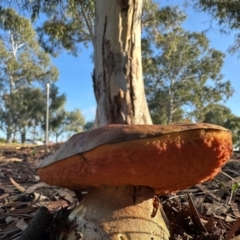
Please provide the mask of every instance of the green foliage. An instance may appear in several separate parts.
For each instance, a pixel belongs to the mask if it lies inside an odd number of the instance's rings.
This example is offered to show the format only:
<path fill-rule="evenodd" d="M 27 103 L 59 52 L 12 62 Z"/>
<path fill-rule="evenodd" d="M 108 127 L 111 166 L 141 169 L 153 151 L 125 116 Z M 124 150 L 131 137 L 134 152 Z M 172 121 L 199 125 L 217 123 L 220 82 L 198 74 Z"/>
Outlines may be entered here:
<path fill-rule="evenodd" d="M 8 109 L 8 111 L 0 111 L 2 128 L 3 126 L 8 127 L 9 122 L 11 121 L 11 128 L 13 133 L 19 132 L 21 136 L 21 141 L 25 143 L 26 135 L 31 129 L 35 130 L 35 129 L 40 127 L 45 131 L 46 115 L 46 91 L 39 88 L 27 87 L 29 88 L 21 88 L 16 92 L 5 96 L 4 101 L 4 109 Z M 66 96 L 64 94 L 60 94 L 57 86 L 53 84 L 50 86 L 49 103 L 49 131 L 56 139 L 58 141 L 59 136 L 63 134 L 67 135 L 68 137 L 73 134 L 82 131 L 85 121 L 80 110 L 79 109 L 69 112 L 67 112 L 64 108 L 66 100 Z M 11 115 L 12 111 L 15 115 Z"/>
<path fill-rule="evenodd" d="M 47 7 L 42 7 L 42 12 L 46 14 L 48 18 L 37 30 L 39 34 L 40 41 L 45 50 L 50 53 L 56 56 L 63 48 L 75 55 L 79 54 L 79 44 L 83 43 L 86 47 L 89 41 L 93 44 L 94 40 L 94 0 L 87 1 L 83 1 L 70 0 L 62 2 L 59 1 L 56 6 L 49 8 L 50 3 L 46 1 L 43 1 L 44 6 L 49 6 Z"/>
<path fill-rule="evenodd" d="M 70 112 L 63 110 L 57 115 L 58 117 L 59 118 L 55 117 L 55 118 L 51 123 L 51 129 L 52 135 L 54 135 L 56 139 L 56 142 L 58 142 L 58 140 L 59 136 L 64 135 L 68 137 L 76 133 L 83 131 L 83 127 L 85 123 L 84 117 L 79 109 L 75 109 L 74 111 L 70 111 Z"/>
<path fill-rule="evenodd" d="M 194 0 L 194 5 L 196 10 L 207 12 L 211 17 L 217 21 L 220 27 L 221 32 L 225 33 L 229 33 L 233 30 L 237 30 L 238 32 L 235 36 L 235 44 L 230 47 L 230 52 L 234 53 L 238 51 L 239 53 L 240 45 L 240 31 L 239 33 L 240 27 L 240 6 L 239 1 L 236 0 L 220 1 L 198 0 Z M 193 2 L 191 1 L 190 5 Z"/>
<path fill-rule="evenodd" d="M 206 106 L 212 103 L 216 103 L 229 98 L 232 94 L 233 90 L 229 81 L 224 81 L 221 72 L 224 60 L 224 54 L 221 52 L 209 47 L 209 41 L 205 35 L 201 33 L 184 31 L 179 25 L 180 19 L 175 26 L 174 23 L 165 30 L 160 32 L 154 29 L 149 28 L 150 35 L 143 40 L 143 67 L 146 90 L 147 97 L 151 114 L 155 123 L 169 123 L 179 121 L 184 118 L 190 118 L 196 121 L 202 121 L 204 114 L 204 110 Z"/>
<path fill-rule="evenodd" d="M 1 116 L 1 120 L 6 126 L 7 127 L 11 121 L 12 128 L 13 127 L 16 131 L 17 129 L 20 131 L 26 127 L 31 125 L 33 120 L 36 120 L 37 116 L 39 116 L 39 112 L 44 106 L 44 101 L 42 91 L 40 88 L 33 88 L 29 87 L 27 88 L 23 88 L 19 89 L 19 91 L 5 95 L 3 102 L 5 111 L 2 112 Z"/>
<path fill-rule="evenodd" d="M 46 93 L 45 89 L 30 87 L 25 88 L 20 88 L 18 91 L 5 96 L 3 102 L 5 111 L 0 111 L 2 127 L 2 129 L 7 129 L 10 125 L 13 133 L 19 132 L 21 135 L 21 141 L 25 143 L 26 135 L 30 128 L 35 128 L 43 125 L 45 131 L 46 102 Z M 57 121 L 58 124 L 61 124 L 61 120 L 58 113 L 59 109 L 63 109 L 63 107 L 66 101 L 66 98 L 64 94 L 59 94 L 58 89 L 55 85 L 52 85 L 50 89 L 50 119 L 50 127 L 55 126 Z"/>
<path fill-rule="evenodd" d="M 27 19 L 17 14 L 15 10 L 11 8 L 7 8 L 5 9 L 1 9 L 0 12 L 0 28 L 4 30 L 5 31 L 10 31 L 16 33 L 17 33 L 14 37 L 16 42 L 17 39 L 20 39 L 24 41 L 22 42 L 27 42 L 33 44 L 34 46 L 34 42 L 33 40 L 35 37 L 35 33 L 32 27 L 31 22 Z"/>
<path fill-rule="evenodd" d="M 203 122 L 210 123 L 212 123 L 218 125 L 224 126 L 224 125 L 228 120 L 228 119 L 232 117 L 232 115 L 231 110 L 223 105 L 217 104 L 209 104 L 204 111 L 205 112 L 203 120 Z"/>
<path fill-rule="evenodd" d="M 22 10 L 27 10 L 30 14 L 33 21 L 37 19 L 40 16 L 46 16 L 46 19 L 37 29 L 42 47 L 49 53 L 55 56 L 63 49 L 65 49 L 74 55 L 78 55 L 82 43 L 86 46 L 90 43 L 94 45 L 94 34 L 95 4 L 95 0 L 69 0 L 65 1 L 59 0 L 49 1 L 45 0 L 41 1 L 33 1 L 23 0 L 21 6 L 15 0 L 8 4 L 2 4 L 3 9 L 7 6 L 16 7 Z M 158 11 L 157 6 L 152 0 L 144 0 L 144 11 L 146 8 L 146 12 L 143 16 L 143 27 L 157 21 L 152 16 L 152 11 Z M 164 16 L 159 16 L 159 18 L 164 18 Z"/>
<path fill-rule="evenodd" d="M 84 124 L 83 129 L 84 131 L 88 131 L 93 129 L 94 127 L 94 121 L 88 121 L 88 122 Z"/>
<path fill-rule="evenodd" d="M 61 94 L 59 93 L 59 89 L 56 85 L 52 84 L 50 87 L 50 91 L 49 95 L 50 101 L 49 111 L 53 113 L 55 113 L 57 110 L 62 109 L 63 109 L 66 101 L 66 97 L 65 94 Z"/>
<path fill-rule="evenodd" d="M 217 20 L 220 25 L 225 26 L 226 26 L 231 29 L 239 29 L 240 27 L 240 7 L 239 2 L 235 0 L 221 1 L 198 0 L 195 0 L 195 5 L 196 9 L 207 12 L 208 13 L 216 20 Z"/>
<path fill-rule="evenodd" d="M 21 102 L 21 99 L 29 99 L 29 95 L 33 97 L 36 89 L 28 90 L 34 85 L 45 85 L 49 79 L 54 82 L 58 77 L 58 72 L 57 68 L 51 65 L 50 58 L 41 48 L 36 37 L 36 34 L 31 24 L 30 20 L 19 15 L 12 9 L 7 8 L 5 9 L 0 9 L 0 27 L 1 31 L 0 46 L 0 90 L 4 99 L 0 102 L 1 112 L 0 110 L 1 127 L 7 134 L 7 141 L 10 141 L 11 137 L 17 131 L 16 127 L 23 130 L 23 126 L 28 125 L 24 120 L 29 116 L 24 109 L 29 108 L 24 105 L 24 101 Z M 22 126 L 18 125 L 21 118 L 23 121 Z M 21 111 L 25 111 L 23 115 L 25 117 L 20 117 Z"/>
<path fill-rule="evenodd" d="M 160 31 L 165 30 L 173 26 L 181 25 L 179 24 L 186 19 L 186 15 L 185 15 L 180 11 L 178 7 L 174 6 L 169 6 L 162 8 L 159 7 L 159 4 L 151 0 L 143 0 L 143 4 L 142 25 L 144 29 L 145 30 L 150 32 L 155 31 L 162 32 Z"/>
<path fill-rule="evenodd" d="M 58 131 L 63 126 L 64 132 L 70 134 L 81 131 L 85 122 L 79 109 L 72 112 L 66 112 L 64 108 L 66 100 L 66 96 L 59 93 L 59 89 L 53 83 L 58 78 L 58 72 L 56 68 L 51 65 L 49 56 L 41 48 L 36 37 L 36 35 L 29 20 L 19 15 L 12 9 L 1 9 L 0 26 L 4 34 L 0 41 L 0 74 L 0 91 L 2 91 L 4 97 L 0 109 L 1 123 L 0 127 L 7 133 L 7 142 L 19 132 L 21 135 L 22 142 L 24 142 L 27 132 L 32 128 L 35 134 L 35 129 L 41 126 L 45 131 L 46 103 L 46 92 L 45 87 L 47 82 L 51 81 L 50 93 L 49 120 L 49 124 L 50 132 Z M 78 32 L 75 23 L 67 22 L 70 17 L 70 8 L 74 9 L 78 1 L 69 0 L 66 11 L 60 18 L 56 11 L 61 9 L 53 8 L 57 2 L 46 5 L 43 4 L 45 14 L 51 14 L 56 13 L 59 18 L 54 18 L 56 22 L 61 23 L 57 20 L 61 20 L 68 24 L 67 29 L 64 30 L 65 26 L 58 25 L 59 29 L 54 25 L 51 34 L 58 34 L 58 40 L 60 39 L 67 49 L 67 39 L 66 34 L 74 38 L 73 32 Z M 80 1 L 82 6 L 86 7 L 86 3 Z M 62 133 L 61 131 L 55 134 L 58 136 Z M 47 20 L 46 25 L 50 23 Z"/>
<path fill-rule="evenodd" d="M 41 1 L 32 1 L 22 0 L 22 6 L 18 5 L 18 8 L 28 11 L 31 15 L 32 20 L 36 20 L 40 15 L 45 15 L 46 19 L 37 29 L 42 47 L 49 53 L 55 56 L 63 49 L 65 49 L 73 55 L 78 55 L 81 44 L 88 45 L 89 43 L 94 45 L 94 37 L 95 1 L 91 0 L 86 1 L 82 0 L 70 0 L 64 1 L 60 0 L 50 1 L 45 0 Z M 181 18 L 181 21 L 187 17 L 181 13 L 177 7 L 167 7 L 160 10 L 158 4 L 151 0 L 143 0 L 143 6 L 142 23 L 143 29 L 147 31 L 148 26 L 154 26 L 159 27 L 159 22 L 165 22 L 161 27 L 167 28 L 168 26 L 173 24 Z M 13 6 L 17 4 L 16 0 L 8 5 Z"/>
<path fill-rule="evenodd" d="M 239 117 L 232 115 L 232 116 L 228 118 L 229 119 L 225 122 L 224 126 L 232 131 L 233 135 L 233 142 L 236 149 L 240 150 L 240 117 Z"/>
<path fill-rule="evenodd" d="M 2 79 L 5 79 L 5 91 L 12 91 L 23 85 L 27 85 L 34 81 L 46 82 L 50 77 L 52 81 L 57 80 L 58 76 L 58 70 L 51 65 L 50 58 L 41 48 L 36 37 L 36 34 L 32 27 L 31 22 L 27 19 L 18 15 L 13 9 L 5 9 L 1 11 L 1 15 L 0 28 L 4 31 L 0 40 L 0 68 L 4 74 L 3 73 Z"/>
<path fill-rule="evenodd" d="M 83 131 L 83 127 L 85 123 L 84 117 L 79 109 L 74 109 L 76 110 L 67 113 L 67 117 L 69 122 L 70 122 L 66 127 L 66 131 L 72 135 L 72 134 L 77 133 Z"/>
<path fill-rule="evenodd" d="M 234 145 L 236 148 L 240 148 L 240 117 L 238 117 L 233 114 L 230 109 L 223 105 L 219 104 L 209 104 L 204 110 L 204 116 L 202 122 L 210 123 L 222 126 L 228 129 L 230 129 L 233 135 L 233 141 Z"/>

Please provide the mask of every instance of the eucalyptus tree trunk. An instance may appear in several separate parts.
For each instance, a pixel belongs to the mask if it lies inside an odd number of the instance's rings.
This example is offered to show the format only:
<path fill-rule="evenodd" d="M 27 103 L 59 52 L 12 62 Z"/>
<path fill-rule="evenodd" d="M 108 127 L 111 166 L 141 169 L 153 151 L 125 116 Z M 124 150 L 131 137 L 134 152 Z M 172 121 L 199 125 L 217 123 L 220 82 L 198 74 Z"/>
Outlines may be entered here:
<path fill-rule="evenodd" d="M 11 126 L 7 126 L 6 141 L 8 143 L 10 143 L 12 138 L 13 130 L 12 126 L 10 125 Z"/>
<path fill-rule="evenodd" d="M 94 90 L 97 103 L 96 125 L 101 126 L 112 123 L 131 124 L 151 124 L 152 122 L 149 112 L 146 100 L 142 75 L 141 44 L 141 27 L 142 5 L 142 0 L 96 0 L 95 24 L 94 57 L 95 68 L 93 76 Z"/>

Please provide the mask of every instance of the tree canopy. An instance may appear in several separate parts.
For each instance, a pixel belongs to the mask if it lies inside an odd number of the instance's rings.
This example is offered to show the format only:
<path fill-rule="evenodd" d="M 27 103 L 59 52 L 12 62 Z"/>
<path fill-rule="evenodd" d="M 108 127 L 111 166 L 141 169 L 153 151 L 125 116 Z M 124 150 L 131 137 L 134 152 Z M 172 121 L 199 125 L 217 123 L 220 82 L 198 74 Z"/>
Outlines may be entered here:
<path fill-rule="evenodd" d="M 231 131 L 233 135 L 233 142 L 236 149 L 240 149 L 240 117 L 234 115 L 229 108 L 223 105 L 219 104 L 210 104 L 205 110 L 205 114 L 203 120 L 203 122 L 216 124 L 224 127 L 231 130 Z"/>
<path fill-rule="evenodd" d="M 197 0 L 193 0 L 195 9 L 199 11 L 203 11 L 209 14 L 212 18 L 212 20 L 216 20 L 218 24 L 220 27 L 220 32 L 229 34 L 232 30 L 236 30 L 237 32 L 235 36 L 235 42 L 229 49 L 231 53 L 239 52 L 238 53 L 239 55 L 240 45 L 240 6 L 239 1 L 234 0 L 222 1 Z M 192 0 L 188 2 L 192 5 Z"/>
<path fill-rule="evenodd" d="M 64 94 L 59 94 L 58 89 L 54 83 L 58 78 L 58 69 L 51 64 L 51 59 L 48 53 L 43 50 L 39 43 L 37 35 L 30 20 L 20 15 L 13 9 L 10 8 L 0 9 L 0 27 L 1 31 L 0 46 L 0 96 L 2 100 L 0 103 L 0 127 L 7 135 L 7 142 L 16 137 L 16 133 L 19 132 L 21 136 L 21 141 L 24 142 L 26 138 L 26 134 L 29 128 L 34 128 L 45 125 L 46 103 L 46 83 L 51 82 L 50 98 L 51 102 L 50 107 L 50 127 L 53 128 L 62 123 L 59 111 L 63 111 L 66 98 Z M 76 119 L 72 118 L 73 125 Z M 68 129 L 72 133 L 73 130 Z"/>
<path fill-rule="evenodd" d="M 58 69 L 51 64 L 50 57 L 41 48 L 38 42 L 37 37 L 30 20 L 17 14 L 15 10 L 8 8 L 0 10 L 0 26 L 2 33 L 0 40 L 0 69 L 2 74 L 1 77 L 1 89 L 2 97 L 8 98 L 2 106 L 2 112 L 5 112 L 5 122 L 7 134 L 7 141 L 9 141 L 13 132 L 13 120 L 15 116 L 14 108 L 10 107 L 10 105 L 14 105 L 15 100 L 22 96 L 20 92 L 18 96 L 15 96 L 19 89 L 28 88 L 34 84 L 44 85 L 50 79 L 52 81 L 56 81 L 58 77 Z"/>
<path fill-rule="evenodd" d="M 230 81 L 226 81 L 221 73 L 221 69 L 224 62 L 224 53 L 209 47 L 209 41 L 206 36 L 202 33 L 184 31 L 178 24 L 174 24 L 165 31 L 148 30 L 152 33 L 143 39 L 143 66 L 145 83 L 150 110 L 154 123 L 170 123 L 188 117 L 197 121 L 202 121 L 204 114 L 204 109 L 210 104 L 226 100 L 232 95 L 233 91 Z"/>
<path fill-rule="evenodd" d="M 41 42 L 45 49 L 53 54 L 57 54 L 63 47 L 75 55 L 79 52 L 79 43 L 88 44 L 86 43 L 94 41 L 94 17 L 95 5 L 93 0 L 86 1 L 80 0 L 69 0 L 65 1 L 59 0 L 53 0 L 49 1 L 45 0 L 41 1 L 34 1 L 22 0 L 19 4 L 19 1 L 14 0 L 0 3 L 0 8 L 13 7 L 16 9 L 20 9 L 20 12 L 25 12 L 27 9 L 27 14 L 30 15 L 32 20 L 35 21 L 44 14 L 48 17 L 46 19 L 38 29 L 40 36 Z M 192 0 L 185 1 L 190 7 L 194 6 L 195 10 L 208 13 L 212 20 L 216 20 L 220 27 L 221 32 L 228 33 L 232 30 L 239 31 L 240 23 L 240 7 L 238 1 L 234 0 L 224 1 Z M 143 3 L 143 18 L 142 16 L 143 28 L 152 25 L 160 20 L 170 21 L 169 14 L 162 15 L 162 12 L 159 12 L 159 5 L 151 0 L 144 0 Z M 240 33 L 237 33 L 235 37 L 235 44 L 230 47 L 230 51 L 233 53 L 238 51 L 240 47 Z M 183 1 L 178 3 L 185 3 Z"/>

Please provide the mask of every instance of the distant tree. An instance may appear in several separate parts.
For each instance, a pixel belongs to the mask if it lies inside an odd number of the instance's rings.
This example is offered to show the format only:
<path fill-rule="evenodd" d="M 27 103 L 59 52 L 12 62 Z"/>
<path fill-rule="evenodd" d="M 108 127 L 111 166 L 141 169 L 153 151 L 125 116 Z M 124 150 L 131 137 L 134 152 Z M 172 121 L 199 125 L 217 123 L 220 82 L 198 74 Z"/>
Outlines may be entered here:
<path fill-rule="evenodd" d="M 65 109 L 62 108 L 54 114 L 54 117 L 50 117 L 49 130 L 51 136 L 55 137 L 55 142 L 57 143 L 59 138 L 63 133 L 65 129 L 66 121 L 67 116 L 66 118 L 67 113 L 66 113 Z M 43 130 L 45 130 L 45 124 L 43 124 Z"/>
<path fill-rule="evenodd" d="M 233 90 L 229 81 L 224 81 L 221 72 L 224 60 L 224 54 L 221 52 L 209 47 L 209 41 L 204 34 L 200 33 L 184 31 L 178 24 L 174 24 L 164 32 L 158 32 L 153 29 L 150 35 L 144 39 L 143 50 L 143 63 L 144 77 L 148 102 L 151 114 L 155 123 L 169 123 L 179 121 L 187 116 L 191 113 L 191 118 L 201 120 L 204 114 L 203 110 L 211 103 L 215 103 L 228 98 L 232 95 Z"/>
<path fill-rule="evenodd" d="M 80 110 L 79 109 L 75 109 L 75 110 L 67 113 L 70 124 L 69 123 L 66 127 L 66 131 L 68 132 L 69 136 L 76 133 L 81 132 L 83 131 L 83 127 L 85 124 L 85 120 Z"/>
<path fill-rule="evenodd" d="M 203 122 L 216 124 L 224 127 L 230 129 L 233 135 L 233 142 L 235 147 L 239 149 L 240 149 L 240 117 L 236 116 L 232 113 L 230 109 L 225 106 L 218 104 L 210 104 L 210 105 L 206 107 L 204 116 L 203 121 Z"/>
<path fill-rule="evenodd" d="M 35 80 L 42 84 L 44 84 L 50 77 L 53 82 L 57 79 L 58 75 L 57 69 L 51 65 L 49 56 L 41 49 L 30 21 L 27 19 L 19 15 L 12 9 L 6 8 L 8 9 L 0 9 L 0 28 L 2 32 L 0 40 L 0 73 L 1 71 L 0 80 L 0 90 L 3 96 L 8 96 L 8 103 L 5 107 L 14 104 L 14 95 L 19 89 L 29 87 Z M 8 109 L 4 108 L 1 112 L 8 112 L 5 122 L 7 127 L 6 131 L 7 141 L 10 141 L 13 133 L 14 117 L 13 107 Z"/>
<path fill-rule="evenodd" d="M 208 13 L 213 18 L 210 20 L 216 20 L 220 27 L 220 31 L 223 33 L 229 33 L 233 30 L 237 30 L 237 34 L 235 36 L 235 43 L 229 48 L 230 52 L 234 53 L 237 52 L 240 54 L 240 8 L 239 1 L 236 0 L 220 1 L 198 0 L 193 0 L 189 1 L 188 1 L 191 6 L 193 1 L 195 9 Z"/>
<path fill-rule="evenodd" d="M 224 126 L 232 131 L 233 135 L 233 141 L 235 148 L 239 150 L 240 152 L 240 117 L 235 116 L 234 115 L 230 117 L 229 117 L 224 125 Z"/>
<path fill-rule="evenodd" d="M 52 121 L 52 126 L 51 131 L 53 136 L 54 134 L 56 141 L 57 142 L 58 142 L 58 138 L 63 134 L 68 137 L 76 133 L 83 131 L 83 127 L 85 123 L 84 117 L 79 109 L 75 109 L 74 111 L 70 111 L 70 112 L 64 110 L 60 112 L 59 117 L 54 119 L 56 120 Z"/>
<path fill-rule="evenodd" d="M 50 130 L 63 123 L 63 116 L 62 112 L 66 111 L 65 110 L 66 97 L 64 93 L 59 93 L 59 88 L 54 84 L 50 84 L 49 101 L 49 130 Z M 42 101 L 39 101 L 40 105 L 39 103 L 38 111 L 32 116 L 31 121 L 31 125 L 30 125 L 33 129 L 34 134 L 35 132 L 35 128 L 38 127 L 44 131 L 45 133 L 46 129 L 46 112 L 47 104 L 46 102 L 47 98 L 46 94 L 46 90 L 47 89 L 43 88 L 41 97 Z"/>
<path fill-rule="evenodd" d="M 211 123 L 218 125 L 224 126 L 226 122 L 227 122 L 230 117 L 231 119 L 233 115 L 230 109 L 227 107 L 223 105 L 219 104 L 209 104 L 204 111 L 204 116 L 202 120 L 202 122 Z"/>
<path fill-rule="evenodd" d="M 0 112 L 1 117 L 2 129 L 7 129 L 9 121 L 9 113 L 14 113 L 11 120 L 12 124 L 13 134 L 13 138 L 16 138 L 16 133 L 19 132 L 21 136 L 21 142 L 23 143 L 25 142 L 27 130 L 31 127 L 38 125 L 39 119 L 41 116 L 42 109 L 46 109 L 46 102 L 43 96 L 43 91 L 39 88 L 26 87 L 28 88 L 21 88 L 14 93 L 4 96 L 3 101 L 3 105 L 5 110 L 1 113 Z"/>
<path fill-rule="evenodd" d="M 37 128 L 42 127 L 45 132 L 46 112 L 46 93 L 45 89 L 29 87 L 26 88 L 21 88 L 17 91 L 9 95 L 4 95 L 3 102 L 4 110 L 0 111 L 1 119 L 1 129 L 5 130 L 8 126 L 9 113 L 14 112 L 11 119 L 12 125 L 13 138 L 15 138 L 16 134 L 20 132 L 22 143 L 25 142 L 26 136 L 31 128 L 35 133 Z M 63 120 L 62 112 L 64 111 L 64 107 L 66 100 L 66 96 L 59 93 L 58 87 L 52 84 L 50 90 L 50 96 L 49 94 L 50 104 L 49 109 L 50 129 L 62 124 Z"/>
<path fill-rule="evenodd" d="M 86 131 L 92 130 L 94 127 L 94 121 L 89 121 L 85 123 L 83 127 L 83 130 Z"/>

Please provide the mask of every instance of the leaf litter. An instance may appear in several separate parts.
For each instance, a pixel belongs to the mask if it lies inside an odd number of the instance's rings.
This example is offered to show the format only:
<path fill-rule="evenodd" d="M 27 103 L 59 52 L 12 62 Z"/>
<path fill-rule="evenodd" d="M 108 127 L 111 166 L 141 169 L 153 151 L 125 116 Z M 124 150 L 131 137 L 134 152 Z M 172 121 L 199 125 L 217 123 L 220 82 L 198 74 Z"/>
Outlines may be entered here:
<path fill-rule="evenodd" d="M 68 222 L 67 217 L 70 212 L 78 203 L 75 193 L 69 190 L 51 186 L 41 182 L 35 170 L 35 168 L 40 161 L 57 150 L 62 144 L 56 144 L 49 146 L 14 146 L 8 145 L 0 146 L 0 239 L 7 240 L 13 239 L 23 240 L 32 239 L 57 240 L 61 231 L 68 231 Z M 240 192 L 239 188 L 240 184 L 240 152 L 235 152 L 229 162 L 223 167 L 222 172 L 218 174 L 216 178 L 209 182 L 198 184 L 186 190 L 165 196 L 159 196 L 163 209 L 170 223 L 173 240 L 240 240 Z"/>

